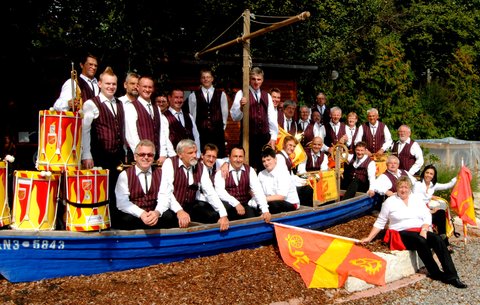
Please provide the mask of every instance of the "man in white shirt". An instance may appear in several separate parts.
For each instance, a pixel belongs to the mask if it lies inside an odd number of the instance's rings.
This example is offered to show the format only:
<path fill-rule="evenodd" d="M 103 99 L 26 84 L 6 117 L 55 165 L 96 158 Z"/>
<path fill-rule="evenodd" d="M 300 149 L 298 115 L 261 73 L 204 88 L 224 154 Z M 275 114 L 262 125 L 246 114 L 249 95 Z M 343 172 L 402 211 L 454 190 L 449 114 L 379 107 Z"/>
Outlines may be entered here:
<path fill-rule="evenodd" d="M 289 174 L 285 169 L 285 168 L 277 166 L 277 161 L 275 151 L 269 147 L 262 150 L 262 162 L 265 169 L 259 173 L 258 177 L 269 206 L 270 213 L 274 214 L 282 212 L 291 211 L 298 209 L 300 205 L 300 203 L 296 188 L 290 179 L 285 179 Z"/>
<path fill-rule="evenodd" d="M 377 177 L 375 181 L 372 186 L 375 192 L 381 195 L 385 195 L 389 197 L 396 193 L 396 181 L 402 176 L 408 176 L 412 182 L 412 186 L 415 184 L 416 180 L 411 174 L 404 170 L 399 169 L 399 158 L 391 154 L 387 159 L 386 163 L 387 169 L 384 173 Z"/>
<path fill-rule="evenodd" d="M 258 67 L 254 67 L 250 72 L 249 103 L 249 162 L 251 166 L 258 170 L 263 169 L 261 158 L 261 152 L 264 145 L 268 144 L 272 147 L 275 147 L 278 131 L 278 122 L 271 95 L 265 91 L 261 90 L 261 86 L 264 80 L 264 71 Z M 245 93 L 240 90 L 236 93 L 230 112 L 233 121 L 240 121 L 243 117 L 243 107 L 246 103 Z M 239 141 L 242 142 L 242 134 Z"/>
<path fill-rule="evenodd" d="M 410 138 L 411 134 L 411 130 L 409 126 L 405 125 L 401 125 L 398 130 L 399 140 L 393 144 L 391 149 L 393 154 L 399 158 L 400 162 L 399 168 L 408 171 L 412 175 L 419 172 L 424 162 L 423 153 L 421 148 L 419 144 Z"/>
<path fill-rule="evenodd" d="M 124 162 L 126 157 L 124 147 L 124 112 L 122 103 L 114 97 L 117 87 L 117 77 L 109 66 L 100 76 L 99 86 L 101 90 L 100 94 L 92 99 L 86 101 L 83 105 L 82 134 L 82 152 L 81 156 L 83 168 L 90 169 L 94 166 L 109 170 L 109 187 L 110 209 L 112 216 L 116 213 L 114 188 L 118 175 L 117 166 Z"/>
<path fill-rule="evenodd" d="M 200 138 L 200 143 L 201 147 L 208 143 L 214 144 L 219 148 L 218 155 L 221 158 L 225 157 L 225 138 L 224 131 L 227 125 L 228 113 L 228 103 L 226 93 L 213 87 L 214 78 L 210 69 L 202 69 L 200 77 L 201 87 L 190 94 L 188 98 L 188 102 L 189 112 L 192 116 L 197 126 Z"/>
<path fill-rule="evenodd" d="M 140 77 L 139 75 L 133 72 L 129 72 L 126 77 L 123 85 L 125 89 L 126 94 L 124 96 L 120 97 L 119 96 L 119 100 L 124 104 L 131 103 L 137 99 L 139 94 L 138 89 L 138 81 Z"/>
<path fill-rule="evenodd" d="M 342 114 L 342 109 L 336 106 L 330 109 L 330 121 L 327 123 L 324 123 L 324 132 L 325 136 L 323 140 L 324 140 L 324 144 L 323 151 L 328 150 L 329 154 L 333 154 L 333 146 L 337 144 L 345 144 L 348 138 L 346 134 L 346 127 L 344 123 L 340 121 Z M 326 122 L 326 120 L 322 121 Z"/>
<path fill-rule="evenodd" d="M 163 209 L 169 208 L 176 213 L 179 220 L 180 227 L 187 227 L 191 219 L 203 223 L 211 223 L 218 222 L 220 226 L 221 231 L 227 230 L 229 226 L 226 209 L 216 193 L 206 168 L 197 158 L 197 147 L 194 141 L 189 139 L 184 139 L 179 142 L 177 146 L 177 156 L 169 158 L 165 161 L 162 167 L 162 182 L 160 187 L 159 200 L 160 204 L 166 204 Z M 206 197 L 207 202 L 201 202 L 196 200 L 197 191 L 201 188 Z"/>
<path fill-rule="evenodd" d="M 278 121 L 279 127 L 283 128 L 283 129 L 291 135 L 296 135 L 297 131 L 297 125 L 294 119 L 295 111 L 297 106 L 295 102 L 291 100 L 286 100 L 283 105 L 283 116 L 279 117 Z"/>
<path fill-rule="evenodd" d="M 392 143 L 392 139 L 391 134 L 387 126 L 382 122 L 378 121 L 379 116 L 378 113 L 378 109 L 372 108 L 367 111 L 367 115 L 368 123 L 363 124 L 359 129 L 355 142 L 355 144 L 362 141 L 367 143 L 367 155 L 372 157 L 372 154 L 383 155 L 385 151 L 391 147 Z"/>
<path fill-rule="evenodd" d="M 147 139 L 153 142 L 156 148 L 156 162 L 161 165 L 167 157 L 176 155 L 172 144 L 169 140 L 169 128 L 167 120 L 162 114 L 158 106 L 152 103 L 151 97 L 154 90 L 154 82 L 152 78 L 148 76 L 141 76 L 138 82 L 138 88 L 139 94 L 138 99 L 125 105 L 125 136 L 129 147 L 132 153 L 138 143 L 143 139 Z"/>
<path fill-rule="evenodd" d="M 259 181 L 256 173 L 251 167 L 244 163 L 244 159 L 245 153 L 243 148 L 236 147 L 231 150 L 229 158 L 229 174 L 226 178 L 222 177 L 222 172 L 218 171 L 215 176 L 215 188 L 221 200 L 225 203 L 230 220 L 247 218 L 256 216 L 256 212 L 254 208 L 249 205 L 249 201 L 254 200 L 254 206 L 258 206 L 262 214 L 263 219 L 268 223 L 271 218 L 266 198 Z"/>
<path fill-rule="evenodd" d="M 373 184 L 376 178 L 376 166 L 374 161 L 370 157 L 366 155 L 366 143 L 361 141 L 356 144 L 355 149 L 355 155 L 350 154 L 348 162 L 345 166 L 342 183 L 342 189 L 346 190 L 343 198 L 348 199 L 354 197 L 357 192 L 365 192 L 371 197 L 373 197 L 375 193 L 373 189 Z"/>
<path fill-rule="evenodd" d="M 169 126 L 169 138 L 174 148 L 182 139 L 191 139 L 196 143 L 197 147 L 201 147 L 200 140 L 200 136 L 196 125 L 192 115 L 183 111 L 184 99 L 184 91 L 178 88 L 172 88 L 168 94 L 169 105 L 170 105 L 169 109 L 164 112 L 166 118 Z M 200 151 L 197 151 L 197 158 L 200 158 Z"/>
<path fill-rule="evenodd" d="M 152 167 L 155 154 L 155 148 L 153 143 L 149 140 L 141 140 L 135 149 L 134 157 L 136 164 L 121 173 L 118 178 L 115 190 L 117 205 L 119 211 L 117 216 L 112 222 L 112 227 L 126 230 L 156 228 L 168 228 L 176 226 L 176 217 L 170 209 L 164 210 L 158 200 L 159 189 L 161 182 L 161 169 L 157 167 Z"/>
<path fill-rule="evenodd" d="M 82 71 L 78 78 L 77 77 L 78 83 L 69 78 L 62 86 L 60 95 L 54 104 L 54 109 L 58 111 L 67 111 L 77 107 L 79 105 L 72 105 L 73 98 L 72 95 L 72 90 L 76 93 L 77 87 L 80 89 L 82 101 L 84 102 L 98 95 L 100 92 L 97 79 L 95 77 L 98 67 L 98 62 L 96 57 L 90 54 L 87 54 L 80 63 Z M 74 87 L 72 88 L 72 82 Z"/>
<path fill-rule="evenodd" d="M 299 132 L 304 132 L 310 123 L 310 110 L 308 106 L 303 105 L 303 106 L 300 107 L 300 118 L 297 125 L 298 125 L 298 128 Z"/>

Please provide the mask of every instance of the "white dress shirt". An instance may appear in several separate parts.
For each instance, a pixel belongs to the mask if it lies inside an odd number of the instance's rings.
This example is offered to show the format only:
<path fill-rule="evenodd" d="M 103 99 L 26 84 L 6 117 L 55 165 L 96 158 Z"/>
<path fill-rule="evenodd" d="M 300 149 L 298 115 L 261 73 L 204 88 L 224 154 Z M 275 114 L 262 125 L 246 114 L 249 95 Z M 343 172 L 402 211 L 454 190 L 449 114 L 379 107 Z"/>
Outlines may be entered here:
<path fill-rule="evenodd" d="M 197 158 L 200 158 L 201 153 L 200 136 L 194 119 L 192 115 L 190 114 L 186 114 L 182 111 L 180 111 L 180 116 L 182 121 L 180 122 L 183 126 L 185 123 L 184 115 L 189 115 L 192 122 L 192 132 L 194 139 L 195 144 L 196 142 L 197 150 Z M 169 107 L 167 111 L 170 111 L 174 117 L 178 119 L 177 111 L 171 107 Z M 168 124 L 168 119 L 167 122 Z"/>
<path fill-rule="evenodd" d="M 405 204 L 402 199 L 395 195 L 388 198 L 383 202 L 382 207 L 377 219 L 374 224 L 374 228 L 383 229 L 388 221 L 390 229 L 397 231 L 402 231 L 413 228 L 418 228 L 427 223 L 430 227 L 432 223 L 432 217 L 430 212 L 420 197 L 410 194 L 408 200 L 408 204 Z"/>
<path fill-rule="evenodd" d="M 117 182 L 115 189 L 116 198 L 117 202 L 117 208 L 121 211 L 132 215 L 139 218 L 145 210 L 144 210 L 129 200 L 130 192 L 128 185 L 128 180 L 127 171 L 122 171 L 119 176 Z M 135 173 L 139 180 L 141 186 L 145 193 L 149 190 L 145 190 L 145 182 L 144 173 L 135 165 Z M 152 176 L 152 171 L 150 167 L 147 176 L 147 182 L 149 186 L 151 186 Z M 157 199 L 157 204 L 155 210 L 159 211 L 160 215 L 166 210 L 163 210 Z"/>
<path fill-rule="evenodd" d="M 56 111 L 68 111 L 70 108 L 69 103 L 72 99 L 72 80 L 68 78 L 62 86 L 60 95 L 56 101 L 53 106 Z M 84 79 L 92 88 L 93 84 L 94 96 L 96 96 L 100 93 L 100 89 L 98 86 L 98 82 L 96 78 L 90 79 L 84 75 L 80 74 L 80 78 Z M 76 84 L 74 81 L 74 85 L 76 89 Z"/>
<path fill-rule="evenodd" d="M 129 104 L 133 103 L 132 102 L 127 95 L 123 95 L 125 96 L 122 96 L 118 98 L 122 103 L 124 105 Z"/>
<path fill-rule="evenodd" d="M 413 175 L 419 171 L 423 165 L 424 163 L 423 153 L 421 148 L 419 144 L 415 141 L 410 148 L 410 153 L 414 156 L 416 160 L 408 172 Z M 405 142 L 398 141 L 398 155 L 401 152 L 406 144 L 410 144 L 411 140 L 409 137 Z M 391 149 L 393 149 L 394 144 L 392 144 Z"/>
<path fill-rule="evenodd" d="M 263 191 L 266 196 L 276 195 L 280 195 L 284 197 L 284 200 L 292 204 L 297 204 L 297 209 L 300 207 L 300 202 L 295 185 L 291 181 L 290 179 L 285 179 L 285 176 L 289 174 L 283 169 L 276 166 L 270 173 L 266 169 L 260 172 L 258 176 L 260 182 L 262 186 Z"/>
<path fill-rule="evenodd" d="M 221 107 L 222 117 L 224 129 L 225 130 L 227 124 L 228 116 L 228 101 L 225 92 L 222 92 L 221 97 L 220 105 Z M 193 92 L 189 95 L 188 99 L 189 107 L 190 114 L 192 115 L 194 121 L 196 120 L 197 104 L 197 102 L 195 92 Z M 207 101 L 207 92 L 208 90 L 209 99 L 211 100 L 213 96 L 215 90 L 213 86 L 208 89 L 202 86 L 201 89 L 204 96 Z"/>
<path fill-rule="evenodd" d="M 162 166 L 162 182 L 160 186 L 159 197 L 159 202 L 162 204 L 169 203 L 169 205 L 165 205 L 160 209 L 164 211 L 168 207 L 176 213 L 183 209 L 176 199 L 173 192 L 174 190 L 174 172 L 172 160 L 169 158 L 165 160 Z M 221 217 L 228 216 L 224 206 L 215 190 L 208 174 L 208 170 L 204 168 L 201 178 L 199 187 L 201 188 L 207 199 L 207 201 Z M 189 181 L 189 185 L 193 183 L 193 173 L 190 168 Z M 179 159 L 179 170 L 187 171 L 187 169 L 181 165 L 184 163 Z"/>
<path fill-rule="evenodd" d="M 384 150 L 382 151 L 387 151 L 388 148 L 390 148 L 393 142 L 391 134 L 387 126 L 385 124 L 385 127 L 383 131 L 384 135 L 385 141 L 380 148 Z M 358 143 L 358 142 L 362 141 L 363 133 L 363 128 L 364 127 L 360 126 L 354 144 Z M 383 132 L 379 130 L 378 131 L 379 122 L 377 121 L 374 126 L 369 123 L 367 123 L 371 131 L 372 129 L 373 131 L 373 127 L 375 127 L 375 134 L 378 132 Z M 377 152 L 373 152 L 371 153 L 375 153 Z"/>
<path fill-rule="evenodd" d="M 384 195 L 387 191 L 393 187 L 392 183 L 385 173 L 377 177 L 374 182 L 372 186 L 372 183 L 371 185 L 374 191 L 382 195 Z M 409 173 L 407 171 L 407 175 L 410 179 L 412 183 L 413 186 L 416 182 L 416 178 Z M 401 177 L 400 169 L 399 171 L 398 169 L 396 173 L 392 173 L 397 179 Z"/>
<path fill-rule="evenodd" d="M 141 140 L 138 133 L 137 126 L 138 114 L 135 107 L 132 103 L 128 103 L 124 105 L 125 112 L 125 136 L 128 144 L 132 151 L 134 151 L 137 145 Z M 151 104 L 153 107 L 157 107 L 160 114 L 160 122 L 161 122 L 159 139 L 160 147 L 159 149 L 161 157 L 168 157 L 175 156 L 176 153 L 170 140 L 169 139 L 169 126 L 168 121 L 165 116 L 161 113 L 160 108 L 156 105 Z M 139 97 L 138 100 L 143 106 L 148 111 L 147 101 L 141 97 Z"/>
<path fill-rule="evenodd" d="M 298 165 L 297 173 L 299 174 L 303 174 L 306 173 L 306 167 L 308 160 L 308 158 L 306 158 L 305 161 L 304 161 Z M 324 158 L 320 166 L 320 170 L 323 171 L 329 170 L 328 169 L 328 156 L 324 154 Z M 315 159 L 314 155 L 315 156 L 318 158 L 320 158 L 320 153 L 316 154 L 312 151 L 311 152 L 312 161 L 316 160 Z"/>
<path fill-rule="evenodd" d="M 266 198 L 261 185 L 259 181 L 258 177 L 253 168 L 250 168 L 249 177 L 249 185 L 252 195 L 253 199 L 260 208 L 262 213 L 269 212 L 268 205 Z M 227 192 L 225 188 L 225 180 L 222 176 L 221 170 L 216 172 L 215 177 L 215 189 L 221 200 L 229 203 L 231 206 L 236 207 L 240 202 L 234 197 Z M 233 178 L 238 187 L 238 182 L 236 172 L 234 168 L 229 164 L 229 173 Z M 241 175 L 245 174 L 245 168 L 242 164 L 239 177 L 241 180 Z"/>
<path fill-rule="evenodd" d="M 277 114 L 274 107 L 272 99 L 270 94 L 268 94 L 268 112 L 269 132 L 272 140 L 277 140 L 278 130 L 278 125 Z M 231 116 L 234 121 L 240 121 L 243 117 L 243 113 L 241 109 L 241 104 L 240 102 L 243 97 L 243 93 L 240 89 L 236 94 L 230 112 Z M 255 97 L 259 92 L 254 92 L 251 86 L 250 89 Z M 256 100 L 249 102 L 257 102 Z"/>
<path fill-rule="evenodd" d="M 86 100 L 83 105 L 82 133 L 82 160 L 92 159 L 91 148 L 91 127 L 93 120 L 98 118 L 99 114 L 99 110 L 95 104 L 92 100 Z M 114 115 L 118 112 L 116 103 L 111 103 L 111 101 L 104 96 L 102 92 L 99 95 L 101 103 L 108 103 L 107 108 Z"/>
<path fill-rule="evenodd" d="M 354 136 L 357 126 L 351 127 L 347 125 L 346 127 L 347 141 L 346 146 L 349 147 L 350 147 L 353 142 L 354 144 L 355 139 L 353 139 L 353 134 Z"/>
<path fill-rule="evenodd" d="M 454 177 L 447 183 L 439 183 L 437 182 L 436 184 L 430 183 L 430 185 L 428 189 L 424 181 L 416 181 L 414 185 L 413 193 L 418 196 L 423 200 L 425 204 L 428 204 L 432 198 L 435 191 L 439 190 L 446 190 L 452 188 L 455 184 L 458 178 Z"/>

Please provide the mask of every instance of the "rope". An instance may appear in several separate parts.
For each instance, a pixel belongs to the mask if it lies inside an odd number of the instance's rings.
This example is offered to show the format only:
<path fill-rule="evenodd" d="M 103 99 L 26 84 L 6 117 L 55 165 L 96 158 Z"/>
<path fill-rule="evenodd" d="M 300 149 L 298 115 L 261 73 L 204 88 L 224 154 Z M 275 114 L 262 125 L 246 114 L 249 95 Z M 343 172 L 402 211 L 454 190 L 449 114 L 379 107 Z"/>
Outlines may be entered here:
<path fill-rule="evenodd" d="M 207 49 L 221 37 L 228 31 L 229 31 L 231 27 L 237 23 L 243 16 L 243 12 L 227 29 L 218 36 L 210 43 L 199 52 L 200 53 Z"/>
<path fill-rule="evenodd" d="M 270 16 L 264 15 L 252 14 L 252 16 L 257 17 L 265 18 L 280 19 L 286 19 L 294 17 L 295 16 Z"/>

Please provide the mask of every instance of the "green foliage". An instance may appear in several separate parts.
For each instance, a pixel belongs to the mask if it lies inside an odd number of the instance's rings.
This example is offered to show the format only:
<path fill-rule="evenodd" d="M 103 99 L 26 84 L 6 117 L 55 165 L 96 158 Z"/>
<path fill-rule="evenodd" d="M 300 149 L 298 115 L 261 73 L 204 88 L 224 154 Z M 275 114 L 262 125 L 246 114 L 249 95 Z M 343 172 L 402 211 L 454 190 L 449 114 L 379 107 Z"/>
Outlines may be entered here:
<path fill-rule="evenodd" d="M 437 182 L 440 183 L 448 183 L 452 178 L 456 177 L 458 173 L 458 169 L 450 168 L 443 166 L 438 166 L 437 169 Z M 472 179 L 471 184 L 472 192 L 478 192 L 479 190 L 479 182 L 478 175 L 472 171 Z M 444 190 L 435 192 L 435 195 L 443 198 L 447 200 L 448 201 L 450 201 L 450 196 L 452 188 L 448 190 Z"/>

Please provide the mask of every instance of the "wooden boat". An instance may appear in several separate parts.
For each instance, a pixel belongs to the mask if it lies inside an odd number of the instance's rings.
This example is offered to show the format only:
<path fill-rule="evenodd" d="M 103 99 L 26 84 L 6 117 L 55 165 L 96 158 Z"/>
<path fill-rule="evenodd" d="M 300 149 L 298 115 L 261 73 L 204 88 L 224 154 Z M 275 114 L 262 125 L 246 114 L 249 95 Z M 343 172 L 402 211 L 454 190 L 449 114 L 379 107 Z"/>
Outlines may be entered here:
<path fill-rule="evenodd" d="M 138 268 L 161 263 L 167 263 L 186 259 L 212 255 L 247 248 L 254 248 L 273 241 L 274 235 L 273 225 L 266 223 L 259 217 L 242 220 L 232 221 L 228 231 L 220 232 L 218 224 L 196 224 L 184 229 L 160 229 L 127 231 L 111 230 L 95 232 L 46 231 L 0 230 L 0 274 L 11 282 L 26 282 L 59 277 L 87 275 Z M 323 229 L 344 222 L 362 215 L 372 209 L 374 200 L 366 195 L 360 195 L 348 200 L 328 204 L 317 207 L 302 207 L 298 210 L 273 215 L 272 221 L 289 225 L 313 229 Z"/>

